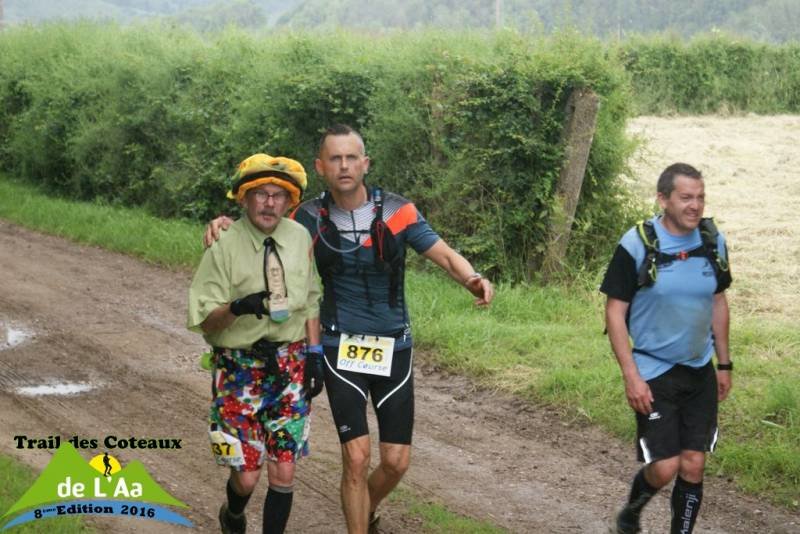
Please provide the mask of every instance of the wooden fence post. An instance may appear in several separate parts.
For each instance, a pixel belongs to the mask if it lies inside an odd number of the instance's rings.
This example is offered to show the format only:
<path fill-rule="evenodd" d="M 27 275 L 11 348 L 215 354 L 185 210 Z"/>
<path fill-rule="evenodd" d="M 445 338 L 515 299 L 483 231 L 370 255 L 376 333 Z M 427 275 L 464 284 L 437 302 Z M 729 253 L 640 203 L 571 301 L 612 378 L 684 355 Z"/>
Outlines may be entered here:
<path fill-rule="evenodd" d="M 575 89 L 568 99 L 566 122 L 564 130 L 565 154 L 565 161 L 560 173 L 556 188 L 548 241 L 542 266 L 542 273 L 545 280 L 552 279 L 553 275 L 561 271 L 580 194 L 596 125 L 600 97 L 589 88 Z M 533 273 L 533 266 L 529 264 L 529 278 Z"/>
<path fill-rule="evenodd" d="M 442 103 L 444 99 L 441 77 L 437 72 L 433 80 L 430 99 L 431 115 L 431 126 L 430 137 L 431 155 L 434 162 L 442 167 L 445 163 L 445 159 L 442 147 L 444 136 L 444 110 Z"/>

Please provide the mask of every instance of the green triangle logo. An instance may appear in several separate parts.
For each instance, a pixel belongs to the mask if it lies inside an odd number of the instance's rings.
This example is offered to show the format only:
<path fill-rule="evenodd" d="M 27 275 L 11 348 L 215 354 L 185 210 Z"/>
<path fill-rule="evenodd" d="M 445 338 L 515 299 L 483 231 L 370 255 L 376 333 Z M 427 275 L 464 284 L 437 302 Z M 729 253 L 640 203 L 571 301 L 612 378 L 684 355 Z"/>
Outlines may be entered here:
<path fill-rule="evenodd" d="M 138 503 L 149 503 L 188 508 L 186 504 L 173 497 L 152 478 L 140 461 L 133 461 L 123 468 L 105 476 L 86 461 L 77 451 L 71 443 L 67 442 L 61 444 L 46 467 L 36 480 L 17 502 L 1 516 L 0 521 L 19 512 L 49 504 L 87 502 L 119 504 L 124 502 L 127 506 L 106 513 L 117 514 L 121 509 L 123 514 Z M 160 508 L 156 508 L 171 517 L 178 515 Z M 47 511 L 55 511 L 58 507 L 49 507 Z M 159 519 L 155 513 L 148 518 Z"/>

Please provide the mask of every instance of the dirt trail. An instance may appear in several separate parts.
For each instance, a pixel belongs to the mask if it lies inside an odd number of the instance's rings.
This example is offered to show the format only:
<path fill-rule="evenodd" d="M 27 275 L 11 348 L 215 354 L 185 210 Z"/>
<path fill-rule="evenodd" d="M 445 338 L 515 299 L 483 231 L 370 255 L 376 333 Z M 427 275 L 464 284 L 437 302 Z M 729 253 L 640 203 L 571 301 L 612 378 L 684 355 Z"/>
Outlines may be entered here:
<path fill-rule="evenodd" d="M 215 532 L 215 514 L 223 493 L 224 471 L 212 465 L 204 433 L 209 390 L 208 376 L 196 367 L 196 356 L 203 348 L 201 339 L 183 329 L 188 274 L 160 269 L 117 254 L 77 245 L 0 222 L 0 320 L 30 337 L 0 347 L 0 450 L 40 469 L 50 457 L 48 451 L 16 450 L 13 436 L 44 437 L 55 434 L 103 439 L 106 435 L 180 438 L 183 449 L 150 451 L 111 450 L 124 463 L 139 459 L 161 485 L 192 508 L 187 514 L 200 531 Z M 620 503 L 635 465 L 630 448 L 593 429 L 570 426 L 541 408 L 496 393 L 478 390 L 463 378 L 443 375 L 430 367 L 424 355 L 417 355 L 417 418 L 412 467 L 403 485 L 420 498 L 440 503 L 461 514 L 486 520 L 515 532 L 604 532 L 608 518 Z M 338 503 L 339 451 L 325 397 L 315 405 L 312 455 L 301 463 L 290 532 L 344 532 Z M 710 478 L 699 532 L 799 532 L 799 518 L 734 493 L 727 481 Z M 24 396 L 16 388 L 58 382 L 95 384 L 93 391 L 67 396 Z M 421 521 L 391 502 L 384 511 L 384 532 L 421 532 Z M 182 531 L 159 523 L 112 519 L 98 523 L 107 532 Z M 663 523 L 668 504 L 664 495 L 647 511 L 646 524 Z M 251 506 L 251 521 L 259 524 L 258 506 Z M 87 460 L 103 449 L 82 451 Z M 263 484 L 254 501 L 261 501 Z"/>
<path fill-rule="evenodd" d="M 208 375 L 196 367 L 197 356 L 204 348 L 201 338 L 184 330 L 186 296 L 190 275 L 150 266 L 127 257 L 0 223 L 0 450 L 41 470 L 52 452 L 15 449 L 14 435 L 102 438 L 108 435 L 181 438 L 183 449 L 150 451 L 110 450 L 123 464 L 138 459 L 162 486 L 191 507 L 187 514 L 201 532 L 216 532 L 216 512 L 224 492 L 225 471 L 212 465 L 205 435 L 205 420 L 210 392 Z M 402 486 L 419 498 L 443 504 L 452 511 L 522 533 L 601 533 L 624 498 L 636 467 L 632 446 L 611 438 L 598 429 L 564 421 L 548 410 L 499 393 L 477 389 L 466 379 L 437 372 L 425 354 L 416 353 L 417 416 L 411 468 Z M 670 161 L 684 159 L 701 167 L 709 177 L 709 202 L 731 237 L 733 259 L 750 251 L 744 226 L 764 222 L 759 235 L 771 235 L 783 249 L 798 255 L 797 224 L 786 224 L 786 200 L 797 197 L 796 164 L 785 170 L 766 166 L 770 180 L 764 180 L 758 163 L 739 163 L 740 153 L 751 151 L 746 125 L 724 124 L 723 132 L 742 132 L 732 138 L 712 128 L 714 119 L 690 119 L 676 127 L 672 119 L 637 119 L 630 127 L 651 140 L 637 160 L 637 177 L 649 187 L 660 169 Z M 324 394 L 314 406 L 311 455 L 298 467 L 297 492 L 289 532 L 344 533 L 338 495 L 339 447 Z M 735 491 L 730 481 L 709 475 L 697 533 L 800 533 L 800 517 Z M 744 286 L 735 297 L 755 313 L 792 314 L 799 308 L 787 299 L 771 300 L 778 309 L 764 309 L 766 282 L 757 276 L 775 259 L 754 257 L 750 262 L 737 261 L 737 283 Z M 384 533 L 422 533 L 422 522 L 397 502 L 388 502 L 382 511 Z M 768 127 L 786 130 L 762 151 L 774 151 L 782 162 L 797 163 L 797 154 L 776 139 L 798 135 L 798 118 L 779 118 Z M 96 522 L 106 532 L 177 532 L 186 530 L 158 523 L 116 519 Z M 17 388 L 65 382 L 93 385 L 95 390 L 68 396 L 27 396 Z M 669 499 L 665 492 L 648 507 L 644 519 L 645 532 L 664 533 Z M 260 505 L 266 486 L 262 483 L 248 511 L 253 525 L 260 525 Z M 753 201 L 746 193 L 756 187 L 771 199 L 763 204 Z M 731 206 L 751 214 L 749 222 L 740 220 Z M 692 145 L 703 139 L 718 147 L 702 149 Z M 741 170 L 720 167 L 718 155 Z M 773 283 L 799 274 L 781 271 Z M 83 450 L 86 460 L 104 450 Z"/>

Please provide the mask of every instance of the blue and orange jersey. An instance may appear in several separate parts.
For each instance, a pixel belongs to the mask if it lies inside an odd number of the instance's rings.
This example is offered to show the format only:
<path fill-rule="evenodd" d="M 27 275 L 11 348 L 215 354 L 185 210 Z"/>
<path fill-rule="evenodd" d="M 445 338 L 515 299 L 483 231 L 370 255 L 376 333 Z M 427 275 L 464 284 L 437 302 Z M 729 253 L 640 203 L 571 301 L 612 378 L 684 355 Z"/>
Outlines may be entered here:
<path fill-rule="evenodd" d="M 290 216 L 309 230 L 315 247 L 338 248 L 341 259 L 341 265 L 332 272 L 328 269 L 320 269 L 325 289 L 321 305 L 320 318 L 326 333 L 322 338 L 325 345 L 338 345 L 338 333 L 398 336 L 396 348 L 401 349 L 411 345 L 409 320 L 402 278 L 397 295 L 397 306 L 390 306 L 390 274 L 377 268 L 375 264 L 374 245 L 370 236 L 370 228 L 375 217 L 376 209 L 371 189 L 366 203 L 352 211 L 343 210 L 330 201 L 328 215 L 330 222 L 336 226 L 340 239 L 338 244 L 327 242 L 320 230 L 325 223 L 320 214 L 323 202 L 318 198 L 304 202 Z M 384 193 L 383 208 L 383 219 L 400 247 L 410 246 L 418 253 L 424 253 L 440 239 L 411 201 L 392 193 Z"/>

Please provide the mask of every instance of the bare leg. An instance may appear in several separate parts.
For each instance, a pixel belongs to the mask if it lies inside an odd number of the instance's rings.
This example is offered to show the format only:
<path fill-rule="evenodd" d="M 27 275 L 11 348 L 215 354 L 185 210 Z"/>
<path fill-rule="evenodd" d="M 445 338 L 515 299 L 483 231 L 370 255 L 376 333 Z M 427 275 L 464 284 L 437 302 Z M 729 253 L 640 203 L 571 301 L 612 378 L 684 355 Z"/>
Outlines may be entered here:
<path fill-rule="evenodd" d="M 365 435 L 348 441 L 342 445 L 343 467 L 341 486 L 341 492 L 342 506 L 346 521 L 349 534 L 366 534 L 370 507 L 370 493 L 368 489 L 368 473 L 370 461 L 370 443 L 369 436 Z"/>
<path fill-rule="evenodd" d="M 679 473 L 681 477 L 688 482 L 697 483 L 702 482 L 704 473 L 705 453 L 700 451 L 682 450 L 680 456 L 680 464 Z"/>
<path fill-rule="evenodd" d="M 409 467 L 411 447 L 410 445 L 381 442 L 379 446 L 380 450 L 380 465 L 370 474 L 368 482 L 370 501 L 370 512 L 375 512 L 379 504 L 397 485 Z"/>
<path fill-rule="evenodd" d="M 250 495 L 254 490 L 261 474 L 261 470 L 260 468 L 254 471 L 239 472 L 232 469 L 230 472 L 230 478 L 234 491 L 238 494 L 242 496 Z"/>
<path fill-rule="evenodd" d="M 674 478 L 678 472 L 681 461 L 681 456 L 676 456 L 660 460 L 650 464 L 645 467 L 645 478 L 652 487 L 659 489 L 670 483 Z"/>

